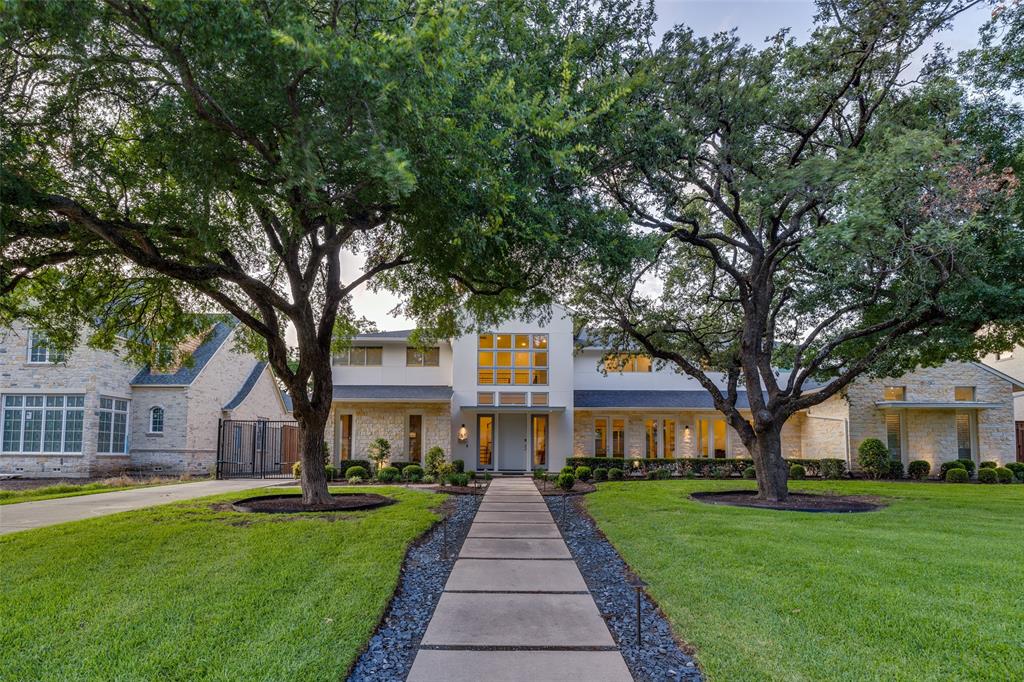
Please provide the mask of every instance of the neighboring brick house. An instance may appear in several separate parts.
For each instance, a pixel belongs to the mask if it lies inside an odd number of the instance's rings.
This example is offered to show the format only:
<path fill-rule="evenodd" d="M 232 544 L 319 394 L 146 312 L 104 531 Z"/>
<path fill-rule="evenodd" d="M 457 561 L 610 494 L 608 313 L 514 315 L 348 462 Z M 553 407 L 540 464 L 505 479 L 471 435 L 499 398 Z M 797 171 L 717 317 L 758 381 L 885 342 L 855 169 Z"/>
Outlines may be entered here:
<path fill-rule="evenodd" d="M 129 364 L 116 353 L 80 346 L 66 358 L 54 356 L 46 346 L 46 341 L 21 324 L 0 332 L 0 474 L 15 474 L 30 477 L 89 477 L 135 471 L 164 474 L 209 474 L 216 461 L 217 419 L 288 419 L 285 401 L 266 364 L 250 354 L 232 350 L 233 327 L 220 321 L 187 346 L 192 361 L 165 373 Z"/>
<path fill-rule="evenodd" d="M 557 308 L 551 320 L 512 320 L 497 329 L 444 341 L 425 351 L 410 345 L 410 331 L 382 332 L 355 337 L 351 348 L 334 358 L 334 405 L 326 439 L 335 462 L 365 458 L 370 441 L 381 436 L 391 443 L 393 460 L 420 460 L 427 449 L 436 445 L 474 470 L 521 472 L 536 468 L 560 469 L 568 456 L 606 456 L 613 459 L 747 456 L 746 449 L 697 381 L 638 355 L 608 357 L 608 350 L 575 333 L 570 318 Z M 855 469 L 857 447 L 866 437 L 880 437 L 905 464 L 914 459 L 930 460 L 936 473 L 940 462 L 960 457 L 1007 462 L 1014 459 L 1013 393 L 1024 389 L 1020 381 L 981 363 L 949 363 L 937 368 L 924 368 L 893 380 L 859 379 L 841 394 L 792 417 L 783 428 L 783 454 L 792 458 L 840 457 Z"/>

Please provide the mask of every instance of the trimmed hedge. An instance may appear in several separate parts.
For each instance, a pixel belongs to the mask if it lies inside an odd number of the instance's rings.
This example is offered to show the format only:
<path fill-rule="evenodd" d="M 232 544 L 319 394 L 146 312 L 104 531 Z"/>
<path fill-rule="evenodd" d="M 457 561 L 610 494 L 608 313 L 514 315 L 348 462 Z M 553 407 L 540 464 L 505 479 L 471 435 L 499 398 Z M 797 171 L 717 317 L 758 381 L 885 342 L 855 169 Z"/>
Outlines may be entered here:
<path fill-rule="evenodd" d="M 560 489 L 567 492 L 573 488 L 576 479 L 572 473 L 560 473 L 556 482 L 556 486 Z"/>
<path fill-rule="evenodd" d="M 623 476 L 623 470 L 617 467 L 613 467 L 608 470 L 608 479 L 611 481 L 615 481 L 622 480 Z"/>
<path fill-rule="evenodd" d="M 806 471 L 804 467 L 798 464 L 795 464 L 789 467 L 789 480 L 803 480 L 806 476 Z"/>
<path fill-rule="evenodd" d="M 846 472 L 846 462 L 838 458 L 824 458 L 820 460 L 820 476 L 825 479 L 833 480 L 842 478 Z"/>
<path fill-rule="evenodd" d="M 401 476 L 401 472 L 398 468 L 391 466 L 386 466 L 380 468 L 377 472 L 377 480 L 384 483 L 398 481 Z"/>
<path fill-rule="evenodd" d="M 887 474 L 887 478 L 898 480 L 902 479 L 904 476 L 904 468 L 901 460 L 889 460 L 889 469 Z"/>
<path fill-rule="evenodd" d="M 866 476 L 872 479 L 877 479 L 887 476 L 890 471 L 890 454 L 888 449 L 882 441 L 876 438 L 867 438 L 859 444 L 857 455 L 857 463 Z"/>
<path fill-rule="evenodd" d="M 969 475 L 965 468 L 959 467 L 952 467 L 947 470 L 944 477 L 944 481 L 951 483 L 967 483 L 969 480 Z"/>
<path fill-rule="evenodd" d="M 620 468 L 627 476 L 635 470 L 646 477 L 647 472 L 656 469 L 666 469 L 672 474 L 678 474 L 685 477 L 702 476 L 715 477 L 715 470 L 725 469 L 729 476 L 742 476 L 744 470 L 753 465 L 751 458 L 708 458 L 642 459 L 636 458 L 626 459 L 603 457 L 570 457 L 566 459 L 567 466 L 562 471 L 575 471 L 576 466 L 586 466 L 592 469 L 601 468 Z M 844 460 L 835 458 L 815 459 L 804 459 L 788 458 L 784 460 L 788 466 L 799 465 L 804 467 L 807 475 L 812 477 L 824 475 L 826 469 L 832 472 L 839 471 L 845 473 L 846 465 Z M 639 462 L 639 467 L 633 467 L 634 462 Z"/>
<path fill-rule="evenodd" d="M 922 480 L 926 478 L 930 475 L 931 469 L 930 463 L 924 460 L 914 460 L 909 463 L 907 471 L 910 478 L 917 480 Z"/>
<path fill-rule="evenodd" d="M 743 479 L 752 479 L 750 480 L 756 479 L 756 470 L 754 466 L 749 466 L 743 470 L 742 475 Z"/>
<path fill-rule="evenodd" d="M 411 464 L 401 469 L 401 475 L 402 479 L 411 482 L 418 482 L 424 477 L 424 471 L 422 467 L 416 464 Z"/>
<path fill-rule="evenodd" d="M 978 470 L 977 478 L 980 483 L 987 484 L 992 484 L 996 483 L 998 478 L 995 469 L 986 467 Z"/>
<path fill-rule="evenodd" d="M 577 466 L 574 472 L 575 477 L 579 480 L 585 482 L 589 481 L 592 475 L 592 468 L 587 466 Z"/>
<path fill-rule="evenodd" d="M 1009 469 L 1005 467 L 998 467 L 994 470 L 995 472 L 999 483 L 1009 484 L 1013 482 L 1014 478 L 1014 473 Z"/>
<path fill-rule="evenodd" d="M 346 480 L 351 479 L 354 477 L 358 477 L 363 480 L 367 480 L 369 477 L 368 469 L 359 465 L 349 466 L 345 471 L 345 476 Z"/>
<path fill-rule="evenodd" d="M 1005 467 L 1013 472 L 1015 476 L 1018 481 L 1024 482 L 1024 463 L 1018 462 L 1012 462 L 1005 465 Z"/>
<path fill-rule="evenodd" d="M 593 470 L 593 476 L 595 481 L 603 481 L 608 480 L 609 470 L 603 467 L 599 467 Z"/>
<path fill-rule="evenodd" d="M 998 468 L 999 465 L 997 461 L 989 460 L 988 461 L 984 461 L 979 464 L 979 468 L 991 468 L 993 469 Z"/>
<path fill-rule="evenodd" d="M 976 469 L 975 463 L 970 459 L 958 459 L 957 461 L 961 462 L 966 470 L 968 471 L 969 475 L 973 475 Z"/>
<path fill-rule="evenodd" d="M 958 468 L 967 471 L 966 467 L 962 460 L 953 460 L 951 461 L 946 461 L 941 463 L 940 468 L 940 478 L 947 480 L 947 475 L 948 471 L 954 468 Z"/>

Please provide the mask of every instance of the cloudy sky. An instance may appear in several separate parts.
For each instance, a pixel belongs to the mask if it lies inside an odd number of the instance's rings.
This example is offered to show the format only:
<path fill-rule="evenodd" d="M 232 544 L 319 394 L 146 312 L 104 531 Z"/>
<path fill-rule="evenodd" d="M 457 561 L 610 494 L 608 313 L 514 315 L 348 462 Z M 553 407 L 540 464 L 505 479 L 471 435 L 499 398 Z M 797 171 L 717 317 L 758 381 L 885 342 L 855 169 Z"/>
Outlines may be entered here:
<path fill-rule="evenodd" d="M 814 14 L 814 2 L 804 0 L 655 0 L 658 16 L 657 30 L 660 34 L 679 24 L 686 24 L 699 34 L 709 34 L 736 29 L 741 39 L 749 43 L 758 44 L 781 28 L 788 27 L 797 40 L 804 38 L 809 34 Z M 365 286 L 355 292 L 354 301 L 356 313 L 374 321 L 382 330 L 414 327 L 413 322 L 390 314 L 399 299 L 389 294 L 369 292 Z M 938 37 L 937 41 L 956 51 L 971 47 L 976 43 L 978 30 L 990 15 L 991 8 L 983 4 L 960 16 L 952 29 Z M 350 272 L 359 272 L 360 260 L 351 256 L 343 259 L 343 266 Z"/>

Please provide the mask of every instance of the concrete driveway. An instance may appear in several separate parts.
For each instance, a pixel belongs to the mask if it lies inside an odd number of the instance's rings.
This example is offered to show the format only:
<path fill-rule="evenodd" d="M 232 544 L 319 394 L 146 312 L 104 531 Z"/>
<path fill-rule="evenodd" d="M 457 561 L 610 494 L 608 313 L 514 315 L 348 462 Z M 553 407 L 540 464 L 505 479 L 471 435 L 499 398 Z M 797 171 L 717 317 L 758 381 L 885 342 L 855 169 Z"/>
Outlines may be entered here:
<path fill-rule="evenodd" d="M 90 518 L 201 497 L 279 485 L 296 486 L 297 480 L 209 480 L 132 489 L 72 497 L 4 505 L 0 506 L 0 535 L 72 521 Z"/>

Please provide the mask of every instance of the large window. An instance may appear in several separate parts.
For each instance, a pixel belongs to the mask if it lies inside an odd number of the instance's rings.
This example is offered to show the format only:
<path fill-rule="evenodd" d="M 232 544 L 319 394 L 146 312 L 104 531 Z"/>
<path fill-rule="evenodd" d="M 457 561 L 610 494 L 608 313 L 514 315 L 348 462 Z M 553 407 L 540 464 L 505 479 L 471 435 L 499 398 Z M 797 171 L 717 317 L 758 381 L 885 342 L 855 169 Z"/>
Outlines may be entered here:
<path fill-rule="evenodd" d="M 101 397 L 99 410 L 97 411 L 98 421 L 97 453 L 106 454 L 126 454 L 128 450 L 128 433 L 127 429 L 129 400 Z"/>
<path fill-rule="evenodd" d="M 40 364 L 47 363 L 57 363 L 64 362 L 65 358 L 63 354 L 50 349 L 47 337 L 40 333 L 30 330 L 29 335 L 28 362 Z"/>
<path fill-rule="evenodd" d="M 534 467 L 544 467 L 547 463 L 546 459 L 548 434 L 548 415 L 532 415 L 532 461 Z"/>
<path fill-rule="evenodd" d="M 956 415 L 956 426 L 958 457 L 960 459 L 974 459 L 972 414 L 965 412 L 958 412 Z"/>
<path fill-rule="evenodd" d="M 902 442 L 903 436 L 902 415 L 895 413 L 888 413 L 885 417 L 887 446 L 891 460 L 902 461 Z"/>
<path fill-rule="evenodd" d="M 973 402 L 976 398 L 976 390 L 974 386 L 956 386 L 954 389 L 954 400 L 960 402 Z"/>
<path fill-rule="evenodd" d="M 494 432 L 494 415 L 478 415 L 477 423 L 478 443 L 478 461 L 480 467 L 491 467 L 493 460 Z"/>
<path fill-rule="evenodd" d="M 594 456 L 599 457 L 606 457 L 608 454 L 608 418 L 597 418 L 594 423 Z"/>
<path fill-rule="evenodd" d="M 341 351 L 333 356 L 333 364 L 339 366 L 382 366 L 382 361 L 383 347 L 379 346 L 354 346 L 346 350 Z"/>
<path fill-rule="evenodd" d="M 406 352 L 406 363 L 408 367 L 439 367 L 439 347 L 434 347 L 423 350 L 412 347 L 407 347 Z"/>
<path fill-rule="evenodd" d="M 605 359 L 605 367 L 607 372 L 621 372 L 625 373 L 644 372 L 652 372 L 652 363 L 651 358 L 645 355 L 635 353 L 609 354 Z"/>
<path fill-rule="evenodd" d="M 3 401 L 2 451 L 13 453 L 81 453 L 82 446 L 84 395 L 5 395 Z"/>
<path fill-rule="evenodd" d="M 157 406 L 150 409 L 150 419 L 149 432 L 154 434 L 159 433 L 163 433 L 164 429 L 164 408 Z"/>
<path fill-rule="evenodd" d="M 887 386 L 883 388 L 883 399 L 887 401 L 906 401 L 906 388 L 903 386 Z"/>
<path fill-rule="evenodd" d="M 645 419 L 645 457 L 649 459 L 653 459 L 658 457 L 659 428 L 657 419 Z"/>
<path fill-rule="evenodd" d="M 699 457 L 725 458 L 727 451 L 727 432 L 725 420 L 716 418 L 703 418 L 697 420 L 697 453 Z"/>
<path fill-rule="evenodd" d="M 339 448 L 339 459 L 343 461 L 350 460 L 352 452 L 352 420 L 353 418 L 351 414 L 344 414 L 340 416 L 340 426 L 341 430 Z"/>
<path fill-rule="evenodd" d="M 663 419 L 662 438 L 662 457 L 668 459 L 674 458 L 675 454 L 676 424 L 675 419 Z"/>
<path fill-rule="evenodd" d="M 482 385 L 548 385 L 548 334 L 496 334 L 488 333 L 479 335 L 478 344 L 478 383 Z"/>
<path fill-rule="evenodd" d="M 419 414 L 412 414 L 408 416 L 408 446 L 407 453 L 409 462 L 420 462 L 422 455 L 423 429 L 423 416 Z"/>
<path fill-rule="evenodd" d="M 612 418 L 611 423 L 612 456 L 615 458 L 624 458 L 625 446 L 625 436 L 626 422 L 624 418 Z"/>

